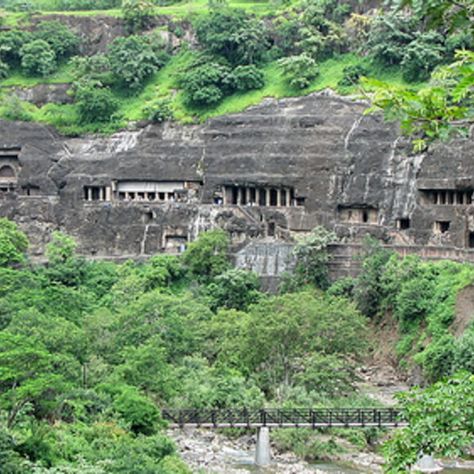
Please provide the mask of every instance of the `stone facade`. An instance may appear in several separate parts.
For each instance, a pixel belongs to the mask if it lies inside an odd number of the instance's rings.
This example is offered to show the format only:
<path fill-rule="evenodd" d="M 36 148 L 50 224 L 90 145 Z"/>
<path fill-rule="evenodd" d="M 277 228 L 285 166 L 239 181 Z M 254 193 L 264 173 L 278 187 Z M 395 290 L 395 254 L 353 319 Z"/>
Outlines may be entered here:
<path fill-rule="evenodd" d="M 397 248 L 422 248 L 428 246 L 442 256 L 458 249 L 469 260 L 474 246 L 474 207 L 472 203 L 474 180 L 473 139 L 466 139 L 447 145 L 438 145 L 424 155 L 411 155 L 409 143 L 400 137 L 396 125 L 384 123 L 382 117 L 362 115 L 367 104 L 328 93 L 318 93 L 306 97 L 278 100 L 269 99 L 242 113 L 214 118 L 202 125 L 184 126 L 172 123 L 161 125 L 144 124 L 108 137 L 64 138 L 49 127 L 33 123 L 0 122 L 0 215 L 15 219 L 30 237 L 33 255 L 40 259 L 52 230 L 59 229 L 75 237 L 81 253 L 87 256 L 121 258 L 145 256 L 160 252 L 178 253 L 202 231 L 221 226 L 229 232 L 241 261 L 252 267 L 243 250 L 248 246 L 251 256 L 257 242 L 270 244 L 290 242 L 319 225 L 334 229 L 342 243 L 355 244 L 367 233 Z M 281 262 L 269 264 L 273 269 L 286 267 Z M 258 266 L 267 268 L 260 258 Z"/>

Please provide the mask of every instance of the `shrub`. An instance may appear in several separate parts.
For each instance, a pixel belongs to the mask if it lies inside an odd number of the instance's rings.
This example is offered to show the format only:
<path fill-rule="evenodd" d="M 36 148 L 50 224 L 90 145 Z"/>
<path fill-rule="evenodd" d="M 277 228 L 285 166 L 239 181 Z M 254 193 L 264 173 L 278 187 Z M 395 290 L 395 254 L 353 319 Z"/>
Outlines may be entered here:
<path fill-rule="evenodd" d="M 474 325 L 470 330 L 466 331 L 463 335 L 456 343 L 454 354 L 454 370 L 465 370 L 474 373 Z"/>
<path fill-rule="evenodd" d="M 0 59 L 0 80 L 5 79 L 7 76 L 8 78 L 9 70 L 10 69 L 8 64 L 4 62 Z"/>
<path fill-rule="evenodd" d="M 166 62 L 167 58 L 163 51 L 157 51 L 158 45 L 148 37 L 132 35 L 128 37 L 122 37 L 115 39 L 109 49 L 108 57 L 110 61 L 111 70 L 119 84 L 135 92 L 142 87 L 147 79 L 161 67 Z"/>
<path fill-rule="evenodd" d="M 51 47 L 58 59 L 69 57 L 77 51 L 80 41 L 78 36 L 74 33 L 64 24 L 58 21 L 48 21 L 40 23 L 34 33 L 34 37 L 48 43 Z"/>
<path fill-rule="evenodd" d="M 35 40 L 22 46 L 20 53 L 21 59 L 21 65 L 27 74 L 34 75 L 47 76 L 56 70 L 57 66 L 55 52 L 47 42 L 43 40 Z"/>
<path fill-rule="evenodd" d="M 403 76 L 407 81 L 420 81 L 428 79 L 432 70 L 438 65 L 441 64 L 446 54 L 443 44 L 443 37 L 438 33 L 434 31 L 430 31 L 425 33 L 418 33 L 413 41 L 405 49 L 401 65 Z"/>
<path fill-rule="evenodd" d="M 196 22 L 195 27 L 198 40 L 204 49 L 213 54 L 221 56 L 234 65 L 253 64 L 260 61 L 264 52 L 268 47 L 268 42 L 266 29 L 264 25 L 255 19 L 249 16 L 245 11 L 226 8 L 219 8 L 211 11 L 208 15 L 200 16 Z"/>
<path fill-rule="evenodd" d="M 32 33 L 21 30 L 11 30 L 0 33 L 0 58 L 5 62 L 11 66 L 15 66 L 19 65 L 21 60 L 20 53 L 22 47 L 27 43 L 32 42 Z"/>
<path fill-rule="evenodd" d="M 0 266 L 5 266 L 24 262 L 24 255 L 28 247 L 28 241 L 26 236 L 18 227 L 16 223 L 12 222 L 5 218 L 0 218 Z"/>
<path fill-rule="evenodd" d="M 227 78 L 230 72 L 230 68 L 215 61 L 206 62 L 206 57 L 201 57 L 192 63 L 179 77 L 179 84 L 183 90 L 185 101 L 190 104 L 201 106 L 215 105 L 224 97 L 227 86 Z"/>
<path fill-rule="evenodd" d="M 194 242 L 190 243 L 183 255 L 183 260 L 191 274 L 200 279 L 208 279 L 220 274 L 227 270 L 230 266 L 229 255 L 228 256 L 230 242 L 227 233 L 221 229 L 217 229 L 200 234 L 198 238 Z"/>
<path fill-rule="evenodd" d="M 168 98 L 161 98 L 148 105 L 143 109 L 147 119 L 157 123 L 161 123 L 172 118 L 173 114 L 171 106 L 171 100 Z"/>
<path fill-rule="evenodd" d="M 32 116 L 27 108 L 27 104 L 20 99 L 16 94 L 9 94 L 4 98 L 3 98 L 1 103 L 2 107 L 2 116 L 8 120 L 25 121 L 32 121 Z"/>
<path fill-rule="evenodd" d="M 114 408 L 129 426 L 132 431 L 136 434 L 150 435 L 156 432 L 160 418 L 160 413 L 155 404 L 147 398 L 141 395 L 135 387 L 124 386 L 121 393 L 115 400 L 113 404 Z"/>
<path fill-rule="evenodd" d="M 303 89 L 309 86 L 312 80 L 316 78 L 319 74 L 319 70 L 315 60 L 311 58 L 308 54 L 304 53 L 297 56 L 292 56 L 278 60 L 278 64 L 281 68 L 286 79 L 289 83 L 291 87 Z"/>
<path fill-rule="evenodd" d="M 339 86 L 348 87 L 356 85 L 361 77 L 367 75 L 368 71 L 367 68 L 362 65 L 352 65 L 344 67 L 343 71 L 343 75 L 342 79 L 338 83 Z"/>
<path fill-rule="evenodd" d="M 207 291 L 212 301 L 211 307 L 215 310 L 221 307 L 232 309 L 245 310 L 250 304 L 254 303 L 258 300 L 259 296 L 260 281 L 257 275 L 251 272 L 236 268 L 227 271 L 215 277 L 212 283 L 208 286 Z"/>
<path fill-rule="evenodd" d="M 384 65 L 393 65 L 400 64 L 404 56 L 406 47 L 410 44 L 413 39 L 413 32 L 417 30 L 417 20 L 413 17 L 409 17 L 400 13 L 392 13 L 378 16 L 374 21 L 371 28 L 367 45 L 370 52 L 376 61 Z"/>
<path fill-rule="evenodd" d="M 111 90 L 107 87 L 100 87 L 96 84 L 92 83 L 87 83 L 79 85 L 75 93 L 75 101 L 78 107 L 81 122 L 84 123 L 105 122 L 110 121 L 112 116 L 117 110 L 119 105 Z"/>
<path fill-rule="evenodd" d="M 228 77 L 227 80 L 230 85 L 232 89 L 243 91 L 262 88 L 264 85 L 264 76 L 261 70 L 260 70 L 254 65 L 246 65 L 242 66 L 237 66 L 231 73 Z"/>
<path fill-rule="evenodd" d="M 154 13 L 154 6 L 152 2 L 148 0 L 123 0 L 122 5 L 122 11 L 123 17 L 130 31 L 135 32 L 147 27 L 150 23 Z"/>

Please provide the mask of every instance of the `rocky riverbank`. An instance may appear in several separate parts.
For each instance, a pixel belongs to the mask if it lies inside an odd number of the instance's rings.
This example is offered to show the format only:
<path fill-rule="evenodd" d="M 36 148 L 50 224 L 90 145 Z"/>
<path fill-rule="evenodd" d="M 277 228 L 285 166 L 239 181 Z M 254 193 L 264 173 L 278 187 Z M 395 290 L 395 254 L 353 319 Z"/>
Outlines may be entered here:
<path fill-rule="evenodd" d="M 203 472 L 207 474 L 248 474 L 248 472 L 261 472 L 267 474 L 324 474 L 324 472 L 317 469 L 289 453 L 272 455 L 272 467 L 259 470 L 253 463 L 253 458 L 255 451 L 255 436 L 247 435 L 234 439 L 230 439 L 214 431 L 189 428 L 181 430 L 169 430 L 168 434 L 176 443 L 182 457 L 194 472 Z"/>

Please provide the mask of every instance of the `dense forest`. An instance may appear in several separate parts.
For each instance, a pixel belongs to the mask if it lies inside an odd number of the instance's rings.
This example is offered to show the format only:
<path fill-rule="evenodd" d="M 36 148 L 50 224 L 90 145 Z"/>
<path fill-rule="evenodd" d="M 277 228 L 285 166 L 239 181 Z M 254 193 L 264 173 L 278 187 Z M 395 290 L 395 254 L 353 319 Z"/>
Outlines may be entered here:
<path fill-rule="evenodd" d="M 344 279 L 329 285 L 327 278 L 328 255 L 323 244 L 331 237 L 321 228 L 296 247 L 298 263 L 294 273 L 286 276 L 277 295 L 262 294 L 256 274 L 231 267 L 228 236 L 221 230 L 205 232 L 180 256 L 158 255 L 145 263 L 126 262 L 122 264 L 87 261 L 76 255 L 74 239 L 56 232 L 47 250 L 47 265 L 32 265 L 26 256 L 27 238 L 13 223 L 3 218 L 0 222 L 0 296 L 1 300 L 0 339 L 0 463 L 3 473 L 189 473 L 177 455 L 173 443 L 165 436 L 159 408 L 169 407 L 362 407 L 374 404 L 355 389 L 356 368 L 368 353 L 377 349 L 377 338 L 371 336 L 388 316 L 397 322 L 396 356 L 401 369 L 420 366 L 427 381 L 434 382 L 457 373 L 456 379 L 433 386 L 427 394 L 414 392 L 401 402 L 408 407 L 412 424 L 385 446 L 389 472 L 400 472 L 417 457 L 419 450 L 430 448 L 443 455 L 460 455 L 473 439 L 473 417 L 474 327 L 456 339 L 449 331 L 453 322 L 456 292 L 474 281 L 474 267 L 450 262 L 426 263 L 416 258 L 403 259 L 367 242 L 362 274 L 356 279 Z M 273 433 L 278 449 L 293 450 L 306 459 L 314 459 L 338 449 L 333 442 L 321 442 L 312 430 L 283 430 Z M 355 441 L 363 448 L 382 434 L 369 428 L 357 433 L 339 428 L 337 436 Z M 445 398 L 454 409 L 445 411 Z M 431 419 L 425 414 L 427 404 Z"/>

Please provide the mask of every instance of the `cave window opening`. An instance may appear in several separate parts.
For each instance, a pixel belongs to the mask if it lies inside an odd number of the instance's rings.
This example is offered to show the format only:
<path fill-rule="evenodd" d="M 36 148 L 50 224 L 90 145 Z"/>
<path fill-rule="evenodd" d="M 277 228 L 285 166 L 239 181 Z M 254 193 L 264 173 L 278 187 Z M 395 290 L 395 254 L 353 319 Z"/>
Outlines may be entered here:
<path fill-rule="evenodd" d="M 436 233 L 440 233 L 442 234 L 448 232 L 450 228 L 450 221 L 436 221 L 435 224 L 435 231 Z"/>
<path fill-rule="evenodd" d="M 286 201 L 286 190 L 280 190 L 281 196 L 281 206 L 282 206 L 286 207 L 288 205 Z"/>
<path fill-rule="evenodd" d="M 274 237 L 275 235 L 275 233 L 276 227 L 274 222 L 269 222 L 268 225 L 267 231 L 267 235 L 270 237 Z"/>
<path fill-rule="evenodd" d="M 238 189 L 237 187 L 233 187 L 232 190 L 232 203 L 233 205 L 237 205 L 238 201 Z"/>
<path fill-rule="evenodd" d="M 153 213 L 152 211 L 148 211 L 143 214 L 143 220 L 144 224 L 148 224 L 153 221 Z"/>
<path fill-rule="evenodd" d="M 270 206 L 277 206 L 277 190 L 275 189 L 270 189 Z"/>
<path fill-rule="evenodd" d="M 241 197 L 241 203 L 242 205 L 246 205 L 247 203 L 247 188 L 242 187 L 241 189 L 240 187 Z"/>
<path fill-rule="evenodd" d="M 398 222 L 399 229 L 404 230 L 409 229 L 410 227 L 410 219 L 408 218 L 400 218 Z"/>
<path fill-rule="evenodd" d="M 253 204 L 256 202 L 256 189 L 254 188 L 250 188 L 250 192 L 249 201 L 252 205 Z"/>
<path fill-rule="evenodd" d="M 305 205 L 305 198 L 303 197 L 296 197 L 295 202 L 296 202 L 296 206 L 297 206 L 301 207 Z"/>
<path fill-rule="evenodd" d="M 470 232 L 469 235 L 469 248 L 474 248 L 474 232 Z"/>
<path fill-rule="evenodd" d="M 364 223 L 368 223 L 369 219 L 369 215 L 367 210 L 363 210 L 362 213 L 362 222 Z"/>

